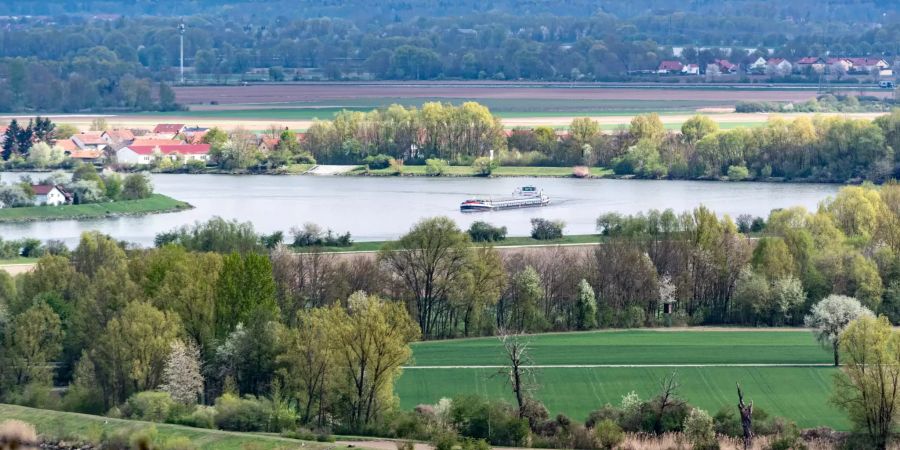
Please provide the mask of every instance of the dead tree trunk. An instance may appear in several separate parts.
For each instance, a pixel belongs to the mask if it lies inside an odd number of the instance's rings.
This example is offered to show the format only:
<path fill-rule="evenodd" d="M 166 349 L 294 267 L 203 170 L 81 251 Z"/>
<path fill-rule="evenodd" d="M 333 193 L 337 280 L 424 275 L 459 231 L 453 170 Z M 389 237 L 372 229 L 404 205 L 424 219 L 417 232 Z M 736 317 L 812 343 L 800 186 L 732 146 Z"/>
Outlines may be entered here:
<path fill-rule="evenodd" d="M 738 383 L 737 386 L 737 390 L 739 398 L 738 408 L 740 413 L 743 435 L 743 443 L 744 449 L 751 449 L 753 435 L 752 428 L 752 415 L 753 405 L 752 400 L 749 404 L 745 404 L 742 391 Z"/>
<path fill-rule="evenodd" d="M 530 377 L 529 369 L 526 367 L 528 359 L 527 355 L 528 345 L 521 339 L 521 335 L 517 333 L 511 333 L 502 328 L 497 335 L 504 347 L 509 363 L 508 373 L 509 381 L 517 402 L 519 417 L 523 419 L 525 411 L 525 403 L 528 396 L 528 380 Z"/>

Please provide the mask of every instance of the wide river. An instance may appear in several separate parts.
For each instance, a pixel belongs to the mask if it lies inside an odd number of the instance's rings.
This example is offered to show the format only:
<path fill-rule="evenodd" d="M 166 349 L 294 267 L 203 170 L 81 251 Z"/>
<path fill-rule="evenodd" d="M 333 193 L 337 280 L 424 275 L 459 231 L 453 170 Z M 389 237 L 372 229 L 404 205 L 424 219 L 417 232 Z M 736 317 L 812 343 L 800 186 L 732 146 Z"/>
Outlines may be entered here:
<path fill-rule="evenodd" d="M 98 230 L 119 239 L 150 246 L 157 233 L 216 216 L 252 222 L 258 232 L 287 231 L 292 227 L 311 221 L 340 233 L 349 231 L 356 241 L 381 240 L 399 237 L 420 219 L 440 215 L 449 216 L 465 229 L 472 221 L 481 220 L 508 227 L 510 236 L 527 235 L 530 231 L 529 219 L 536 217 L 564 220 L 567 234 L 595 233 L 595 220 L 600 214 L 608 212 L 633 213 L 650 209 L 671 209 L 680 212 L 704 205 L 720 214 L 766 216 L 772 209 L 800 205 L 814 210 L 821 200 L 836 193 L 838 185 L 817 184 L 751 183 L 552 178 L 464 178 L 304 176 L 252 176 L 157 174 L 152 176 L 155 191 L 194 204 L 194 209 L 176 213 L 77 221 L 58 221 L 0 225 L 0 237 L 7 239 L 26 237 L 62 240 L 73 245 L 84 230 Z M 518 186 L 529 184 L 542 188 L 552 199 L 547 207 L 464 214 L 459 211 L 460 201 L 473 196 L 507 196 Z M 2 173 L 0 177 L 5 182 L 15 181 L 20 174 Z M 44 174 L 30 174 L 37 180 Z"/>

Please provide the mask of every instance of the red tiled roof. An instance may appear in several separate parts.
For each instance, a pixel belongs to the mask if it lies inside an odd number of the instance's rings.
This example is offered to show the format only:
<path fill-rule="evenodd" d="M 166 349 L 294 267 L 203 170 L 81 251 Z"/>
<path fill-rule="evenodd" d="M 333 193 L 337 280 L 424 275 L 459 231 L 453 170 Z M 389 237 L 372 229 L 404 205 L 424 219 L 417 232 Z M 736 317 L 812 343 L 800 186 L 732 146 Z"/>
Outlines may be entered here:
<path fill-rule="evenodd" d="M 131 142 L 129 146 L 148 146 L 163 145 L 182 145 L 183 141 L 175 139 L 158 139 L 136 138 Z"/>
<path fill-rule="evenodd" d="M 808 65 L 815 64 L 821 60 L 817 57 L 804 57 L 797 60 L 796 64 L 801 64 Z"/>
<path fill-rule="evenodd" d="M 853 57 L 851 58 L 845 58 L 849 61 L 855 66 L 874 66 L 883 60 L 881 58 L 869 57 Z"/>
<path fill-rule="evenodd" d="M 181 132 L 181 130 L 186 126 L 183 124 L 159 124 L 153 129 L 153 133 L 168 133 L 172 134 Z"/>
<path fill-rule="evenodd" d="M 55 145 L 59 147 L 65 151 L 73 151 L 78 149 L 78 146 L 70 139 L 63 139 L 55 141 Z"/>
<path fill-rule="evenodd" d="M 73 139 L 76 139 L 85 145 L 106 145 L 107 143 L 102 137 L 102 133 L 96 132 L 85 132 L 83 133 L 79 133 L 72 136 Z"/>
<path fill-rule="evenodd" d="M 670 71 L 678 71 L 682 70 L 683 66 L 681 62 L 672 60 L 665 60 L 660 63 L 658 70 L 663 71 L 661 70 Z"/>
<path fill-rule="evenodd" d="M 207 154 L 210 149 L 210 144 L 180 144 L 178 145 L 132 145 L 125 147 L 138 154 L 145 155 L 152 155 L 157 148 L 161 153 L 166 155 L 174 153 L 183 154 Z"/>
<path fill-rule="evenodd" d="M 53 190 L 57 186 L 53 185 L 32 185 L 31 187 L 35 194 L 36 195 L 46 195 Z M 62 192 L 61 188 L 59 192 Z"/>
<path fill-rule="evenodd" d="M 127 129 L 121 129 L 119 130 L 110 130 L 104 133 L 108 136 L 113 140 L 118 141 L 130 141 L 136 139 L 132 131 Z"/>
<path fill-rule="evenodd" d="M 722 60 L 717 59 L 715 62 L 719 66 L 724 69 L 729 70 L 735 67 L 735 64 L 734 64 L 727 60 L 722 59 Z"/>
<path fill-rule="evenodd" d="M 783 58 L 771 58 L 767 60 L 767 64 L 773 65 L 777 65 L 786 60 Z"/>
<path fill-rule="evenodd" d="M 103 152 L 99 150 L 86 150 L 76 149 L 67 152 L 70 158 L 77 159 L 95 159 L 100 158 L 103 154 Z"/>

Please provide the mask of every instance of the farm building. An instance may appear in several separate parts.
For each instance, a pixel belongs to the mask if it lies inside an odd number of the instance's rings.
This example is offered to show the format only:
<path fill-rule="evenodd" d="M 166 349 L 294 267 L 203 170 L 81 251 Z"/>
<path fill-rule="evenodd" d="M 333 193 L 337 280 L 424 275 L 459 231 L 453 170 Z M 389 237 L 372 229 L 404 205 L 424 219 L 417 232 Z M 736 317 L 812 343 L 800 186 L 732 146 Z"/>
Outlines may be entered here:
<path fill-rule="evenodd" d="M 69 203 L 72 196 L 59 187 L 54 185 L 32 185 L 31 187 L 35 195 L 35 205 L 47 205 L 56 206 Z"/>

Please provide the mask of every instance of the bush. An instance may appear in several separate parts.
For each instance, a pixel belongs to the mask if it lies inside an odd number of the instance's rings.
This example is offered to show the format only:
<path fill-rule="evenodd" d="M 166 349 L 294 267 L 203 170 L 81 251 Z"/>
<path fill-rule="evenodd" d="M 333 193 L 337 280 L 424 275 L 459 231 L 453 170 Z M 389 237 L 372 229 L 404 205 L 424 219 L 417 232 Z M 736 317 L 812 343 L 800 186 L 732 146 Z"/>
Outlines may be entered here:
<path fill-rule="evenodd" d="M 729 181 L 740 181 L 749 178 L 749 171 L 746 167 L 742 165 L 738 166 L 733 165 L 728 167 L 727 174 Z"/>
<path fill-rule="evenodd" d="M 615 422 L 606 418 L 595 426 L 594 431 L 594 436 L 600 448 L 611 450 L 623 442 L 625 438 L 624 430 Z"/>
<path fill-rule="evenodd" d="M 503 226 L 499 227 L 496 227 L 484 221 L 474 221 L 467 231 L 473 242 L 495 242 L 505 240 L 507 233 L 507 228 Z"/>
<path fill-rule="evenodd" d="M 170 394 L 166 392 L 150 391 L 135 393 L 128 399 L 122 409 L 122 414 L 123 418 L 156 422 L 164 422 L 169 419 L 175 403 Z"/>
<path fill-rule="evenodd" d="M 590 170 L 588 167 L 584 166 L 577 166 L 573 167 L 573 176 L 577 178 L 585 178 L 589 176 L 590 176 Z"/>
<path fill-rule="evenodd" d="M 215 423 L 217 427 L 224 430 L 248 432 L 268 431 L 268 420 L 271 408 L 264 399 L 260 399 L 250 396 L 243 398 L 239 398 L 231 394 L 224 394 L 215 401 Z"/>
<path fill-rule="evenodd" d="M 401 175 L 403 172 L 404 163 L 403 160 L 391 158 L 389 164 L 391 171 L 394 175 Z"/>
<path fill-rule="evenodd" d="M 128 200 L 143 199 L 149 197 L 153 192 L 153 188 L 149 176 L 144 173 L 135 173 L 127 175 L 123 182 L 122 191 L 120 196 L 122 200 Z"/>
<path fill-rule="evenodd" d="M 563 237 L 563 229 L 565 225 L 563 221 L 552 221 L 541 218 L 533 218 L 531 221 L 532 228 L 531 237 L 538 240 L 548 240 L 559 239 Z"/>
<path fill-rule="evenodd" d="M 684 422 L 684 434 L 695 450 L 715 450 L 719 448 L 718 442 L 716 438 L 713 419 L 706 411 L 694 407 Z"/>
<path fill-rule="evenodd" d="M 389 155 L 379 154 L 373 156 L 369 156 L 364 159 L 363 162 L 370 169 L 384 169 L 390 166 L 392 158 Z"/>
<path fill-rule="evenodd" d="M 484 176 L 489 176 L 492 174 L 493 170 L 497 168 L 497 163 L 489 158 L 487 157 L 479 157 L 474 160 L 473 165 L 473 169 L 477 175 Z"/>
<path fill-rule="evenodd" d="M 439 176 L 443 175 L 447 171 L 448 165 L 447 161 L 440 159 L 434 158 L 432 159 L 427 159 L 425 171 L 427 175 L 432 176 Z"/>
<path fill-rule="evenodd" d="M 476 439 L 484 439 L 494 445 L 519 446 L 526 444 L 530 433 L 528 420 L 518 418 L 517 411 L 508 404 L 498 401 L 491 401 L 475 396 L 462 396 L 453 399 L 450 414 L 450 421 L 453 425 L 462 435 Z"/>
<path fill-rule="evenodd" d="M 216 427 L 215 419 L 216 415 L 216 410 L 214 407 L 201 405 L 196 407 L 194 410 L 186 414 L 179 415 L 172 420 L 172 423 L 198 428 L 215 429 Z"/>

